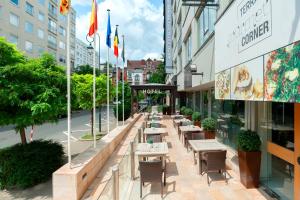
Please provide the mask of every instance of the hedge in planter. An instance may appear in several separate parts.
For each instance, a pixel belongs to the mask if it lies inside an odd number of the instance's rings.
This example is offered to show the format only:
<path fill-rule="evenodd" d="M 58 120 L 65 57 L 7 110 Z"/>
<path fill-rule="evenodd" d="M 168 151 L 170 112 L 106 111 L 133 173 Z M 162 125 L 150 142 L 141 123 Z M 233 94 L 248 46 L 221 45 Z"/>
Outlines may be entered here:
<path fill-rule="evenodd" d="M 201 126 L 201 121 L 200 123 L 201 117 L 201 116 L 200 112 L 194 112 L 192 115 L 192 120 L 194 121 L 194 125 L 197 126 L 201 127 L 199 126 Z"/>
<path fill-rule="evenodd" d="M 215 119 L 211 118 L 204 118 L 206 119 L 202 120 L 202 126 L 205 133 L 205 138 L 208 139 L 213 139 L 215 138 L 215 134 L 216 124 L 217 123 Z"/>
<path fill-rule="evenodd" d="M 183 115 L 185 114 L 185 111 L 186 107 L 184 106 L 183 105 L 180 109 L 180 114 Z"/>
<path fill-rule="evenodd" d="M 46 181 L 51 177 L 53 172 L 63 165 L 63 161 L 64 153 L 62 145 L 56 142 L 51 141 L 38 140 L 27 144 L 17 144 L 13 146 L 0 150 L 0 189 L 17 188 L 27 188 L 38 184 Z"/>
<path fill-rule="evenodd" d="M 190 108 L 186 108 L 184 111 L 184 115 L 185 115 L 187 119 L 192 120 L 192 118 L 193 110 Z"/>
<path fill-rule="evenodd" d="M 125 118 L 124 120 L 126 120 L 130 117 L 131 111 L 131 103 L 129 102 L 125 102 L 124 105 L 124 118 Z M 119 104 L 113 107 L 114 115 L 116 118 L 116 106 L 118 106 L 118 120 L 121 121 L 123 120 L 123 108 L 123 104 L 121 104 L 123 103 Z"/>

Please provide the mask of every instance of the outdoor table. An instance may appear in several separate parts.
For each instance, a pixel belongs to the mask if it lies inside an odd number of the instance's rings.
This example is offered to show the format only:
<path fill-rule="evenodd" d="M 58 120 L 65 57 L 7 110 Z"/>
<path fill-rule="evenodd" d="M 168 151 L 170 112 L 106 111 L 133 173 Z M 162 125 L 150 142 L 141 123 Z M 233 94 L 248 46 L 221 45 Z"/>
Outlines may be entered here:
<path fill-rule="evenodd" d="M 185 135 L 185 134 L 189 134 L 195 132 L 199 132 L 203 131 L 203 128 L 201 128 L 197 126 L 191 125 L 187 125 L 189 126 L 179 126 L 179 131 L 180 129 L 181 133 Z M 183 139 L 184 140 L 184 136 Z M 186 141 L 182 141 L 184 142 Z"/>
<path fill-rule="evenodd" d="M 180 122 L 192 122 L 188 119 L 185 118 L 181 119 L 176 119 L 172 121 L 174 121 L 174 125 L 178 126 L 182 123 Z"/>
<path fill-rule="evenodd" d="M 147 127 L 150 127 L 151 123 L 156 123 L 162 125 L 160 122 L 161 121 L 155 120 L 150 120 L 152 121 L 147 121 Z"/>
<path fill-rule="evenodd" d="M 198 153 L 199 159 L 199 171 L 200 175 L 202 173 L 201 164 L 201 153 L 203 152 L 210 151 L 223 150 L 227 150 L 227 147 L 223 144 L 219 142 L 215 139 L 206 139 L 204 140 L 190 140 L 188 141 L 193 151 Z"/>
<path fill-rule="evenodd" d="M 172 120 L 173 119 L 178 118 L 183 118 L 185 116 L 181 115 L 171 115 Z"/>
<path fill-rule="evenodd" d="M 149 120 L 152 120 L 153 118 L 154 117 L 159 119 L 162 120 L 164 118 L 161 116 L 158 115 L 154 116 L 149 116 Z"/>
<path fill-rule="evenodd" d="M 145 128 L 143 135 L 144 133 L 144 135 L 143 137 L 145 142 L 145 137 L 144 136 L 148 135 L 155 135 L 160 134 L 161 136 L 162 137 L 167 134 L 167 129 L 165 128 Z"/>
<path fill-rule="evenodd" d="M 168 146 L 166 142 L 161 142 L 163 143 L 155 143 L 151 144 L 147 143 L 139 143 L 137 146 L 135 153 L 135 155 L 137 155 L 140 161 L 141 159 L 148 157 L 162 157 L 163 167 L 165 166 L 165 158 L 167 155 L 169 151 L 168 150 Z"/>

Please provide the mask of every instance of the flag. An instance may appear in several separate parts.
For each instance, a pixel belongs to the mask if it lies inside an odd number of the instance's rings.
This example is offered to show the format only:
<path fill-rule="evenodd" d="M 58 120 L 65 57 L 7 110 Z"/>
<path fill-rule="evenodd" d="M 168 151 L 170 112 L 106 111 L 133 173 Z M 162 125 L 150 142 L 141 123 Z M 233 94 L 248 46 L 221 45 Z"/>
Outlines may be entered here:
<path fill-rule="evenodd" d="M 124 35 L 123 38 L 123 42 L 122 55 L 121 55 L 124 63 L 125 61 L 125 46 Z"/>
<path fill-rule="evenodd" d="M 113 43 L 114 49 L 114 54 L 117 58 L 119 56 L 118 47 L 119 43 L 118 32 L 118 26 L 116 26 L 115 34 L 114 39 L 114 45 Z"/>
<path fill-rule="evenodd" d="M 71 6 L 71 0 L 60 0 L 60 13 L 64 15 L 68 14 L 69 11 Z"/>
<path fill-rule="evenodd" d="M 110 37 L 111 33 L 111 29 L 110 18 L 110 14 L 108 11 L 108 16 L 107 31 L 106 40 L 106 44 L 110 49 L 111 47 L 111 35 Z"/>
<path fill-rule="evenodd" d="M 90 21 L 90 26 L 88 35 L 91 36 L 92 36 L 96 33 L 98 29 L 97 14 L 97 4 L 96 0 L 91 0 L 93 1 L 92 4 L 92 11 Z"/>

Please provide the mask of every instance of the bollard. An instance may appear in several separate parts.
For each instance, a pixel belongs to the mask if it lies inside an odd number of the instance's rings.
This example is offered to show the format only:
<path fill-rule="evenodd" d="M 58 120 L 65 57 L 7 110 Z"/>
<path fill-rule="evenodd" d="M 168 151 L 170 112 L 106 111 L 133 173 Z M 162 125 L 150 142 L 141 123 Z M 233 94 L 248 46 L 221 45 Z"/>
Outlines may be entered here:
<path fill-rule="evenodd" d="M 130 152 L 131 166 L 131 179 L 134 180 L 135 174 L 135 162 L 134 147 L 134 142 L 131 142 L 130 145 Z"/>
<path fill-rule="evenodd" d="M 113 200 L 119 200 L 119 169 L 117 165 L 115 166 L 114 166 L 112 170 L 113 186 Z"/>

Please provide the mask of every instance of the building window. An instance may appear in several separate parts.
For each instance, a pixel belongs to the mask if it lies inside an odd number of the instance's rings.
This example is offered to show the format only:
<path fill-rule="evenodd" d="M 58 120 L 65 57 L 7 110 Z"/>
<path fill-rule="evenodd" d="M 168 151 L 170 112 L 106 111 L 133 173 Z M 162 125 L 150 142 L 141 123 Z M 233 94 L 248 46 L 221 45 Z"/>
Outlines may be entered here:
<path fill-rule="evenodd" d="M 42 55 L 44 52 L 44 48 L 40 46 L 37 47 L 39 55 Z"/>
<path fill-rule="evenodd" d="M 43 22 L 45 17 L 43 13 L 39 11 L 38 15 L 38 19 Z"/>
<path fill-rule="evenodd" d="M 50 35 L 48 35 L 48 44 L 52 47 L 56 48 L 57 44 L 56 38 L 54 36 Z"/>
<path fill-rule="evenodd" d="M 33 24 L 27 21 L 25 23 L 25 31 L 29 33 L 33 33 Z"/>
<path fill-rule="evenodd" d="M 8 40 L 9 42 L 14 44 L 17 45 L 18 41 L 18 36 L 14 35 L 15 34 L 10 34 Z"/>
<path fill-rule="evenodd" d="M 139 83 L 140 79 L 138 74 L 136 74 L 134 78 L 135 80 L 135 82 Z"/>
<path fill-rule="evenodd" d="M 66 31 L 64 27 L 60 26 L 59 27 L 58 31 L 60 35 L 65 36 L 66 36 Z"/>
<path fill-rule="evenodd" d="M 26 2 L 25 7 L 26 12 L 31 15 L 35 14 L 34 13 L 34 8 L 30 3 Z"/>
<path fill-rule="evenodd" d="M 49 5 L 48 10 L 50 14 L 56 16 L 57 14 L 57 9 L 54 5 L 49 2 Z"/>
<path fill-rule="evenodd" d="M 186 52 L 187 64 L 190 60 L 191 62 L 192 56 L 192 47 L 191 34 L 190 34 L 187 39 L 186 42 Z"/>
<path fill-rule="evenodd" d="M 16 5 L 19 5 L 19 0 L 10 0 L 10 2 Z"/>
<path fill-rule="evenodd" d="M 209 36 L 214 30 L 214 24 L 216 20 L 216 8 L 209 7 L 205 7 L 200 16 L 198 19 L 198 30 L 199 34 L 198 41 L 200 47 L 205 41 L 206 41 Z"/>
<path fill-rule="evenodd" d="M 12 13 L 10 13 L 10 24 L 14 25 L 15 26 L 19 26 L 19 16 L 16 15 Z"/>
<path fill-rule="evenodd" d="M 57 25 L 56 22 L 49 18 L 48 24 L 48 28 L 51 32 L 56 33 L 57 29 Z"/>
<path fill-rule="evenodd" d="M 60 41 L 59 44 L 59 48 L 64 49 L 66 48 L 66 46 L 64 42 Z"/>
<path fill-rule="evenodd" d="M 38 32 L 38 36 L 40 39 L 44 39 L 44 31 L 40 29 L 38 29 L 37 34 Z"/>
<path fill-rule="evenodd" d="M 0 4 L 0 18 L 2 18 L 2 12 L 3 8 Z"/>
<path fill-rule="evenodd" d="M 45 0 L 38 0 L 39 4 L 44 5 L 45 5 Z"/>
<path fill-rule="evenodd" d="M 67 21 L 67 17 L 65 15 L 59 14 L 59 21 L 64 22 L 66 23 Z"/>
<path fill-rule="evenodd" d="M 25 50 L 28 52 L 32 52 L 33 50 L 33 46 L 32 42 L 26 41 L 25 42 Z"/>

